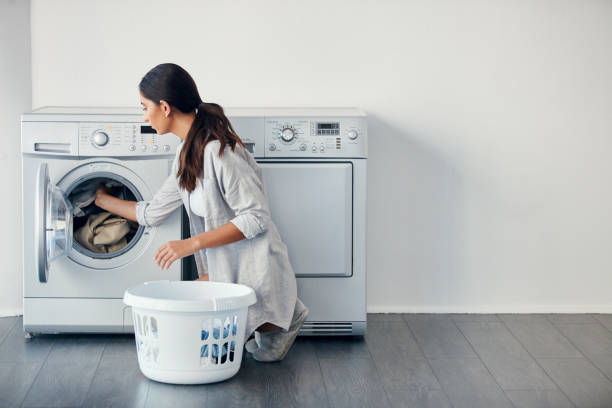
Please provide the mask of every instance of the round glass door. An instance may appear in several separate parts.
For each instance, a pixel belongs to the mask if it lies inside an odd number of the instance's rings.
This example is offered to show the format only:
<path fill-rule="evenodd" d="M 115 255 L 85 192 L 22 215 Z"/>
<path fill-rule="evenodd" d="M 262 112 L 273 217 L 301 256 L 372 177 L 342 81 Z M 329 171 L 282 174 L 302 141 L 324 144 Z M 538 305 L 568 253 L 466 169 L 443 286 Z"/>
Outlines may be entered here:
<path fill-rule="evenodd" d="M 36 259 L 40 282 L 47 282 L 49 278 L 50 263 L 59 257 L 68 254 L 72 246 L 72 206 L 66 199 L 61 189 L 51 184 L 48 174 L 48 168 L 46 163 L 41 163 L 38 170 L 37 187 L 37 211 L 35 224 L 38 248 Z"/>
<path fill-rule="evenodd" d="M 58 257 L 67 254 L 72 247 L 72 205 L 65 199 L 63 191 L 55 186 L 50 184 L 47 189 L 48 193 L 48 205 L 46 229 L 47 239 L 47 262 L 51 262 Z"/>

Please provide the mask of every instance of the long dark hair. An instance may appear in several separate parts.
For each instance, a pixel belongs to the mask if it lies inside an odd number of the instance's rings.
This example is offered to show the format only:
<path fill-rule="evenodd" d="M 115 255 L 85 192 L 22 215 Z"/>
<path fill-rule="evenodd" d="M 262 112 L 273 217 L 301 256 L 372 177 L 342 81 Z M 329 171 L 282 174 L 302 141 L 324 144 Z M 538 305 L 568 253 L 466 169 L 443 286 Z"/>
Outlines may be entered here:
<path fill-rule="evenodd" d="M 190 192 L 194 191 L 198 177 L 202 177 L 204 148 L 211 141 L 216 140 L 220 142 L 219 156 L 222 156 L 224 149 L 228 144 L 233 152 L 236 145 L 245 146 L 234 130 L 222 107 L 215 103 L 207 103 L 202 101 L 198 92 L 196 84 L 188 72 L 178 65 L 170 63 L 165 63 L 156 66 L 143 77 L 139 84 L 139 91 L 143 96 L 159 105 L 160 101 L 164 100 L 171 106 L 184 113 L 196 112 L 196 117 L 185 139 L 179 158 L 179 165 L 177 175 L 180 187 Z"/>

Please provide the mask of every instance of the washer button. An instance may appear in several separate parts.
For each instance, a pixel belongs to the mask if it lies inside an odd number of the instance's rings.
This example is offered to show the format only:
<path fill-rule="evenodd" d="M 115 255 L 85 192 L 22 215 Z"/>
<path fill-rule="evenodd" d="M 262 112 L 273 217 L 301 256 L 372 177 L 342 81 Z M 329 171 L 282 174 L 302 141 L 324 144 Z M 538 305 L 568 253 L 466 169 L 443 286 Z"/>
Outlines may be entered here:
<path fill-rule="evenodd" d="M 147 148 L 147 146 L 145 145 L 141 145 L 141 150 L 144 152 L 146 152 Z"/>
<path fill-rule="evenodd" d="M 312 151 L 313 152 L 317 152 L 317 148 L 314 144 L 311 149 Z"/>
<path fill-rule="evenodd" d="M 163 150 L 166 152 L 170 151 L 170 146 L 166 144 L 166 145 L 163 146 Z"/>
<path fill-rule="evenodd" d="M 324 152 L 325 150 L 325 146 L 323 145 L 321 145 L 319 149 L 321 151 L 319 152 Z"/>
<path fill-rule="evenodd" d="M 136 150 L 136 146 L 133 144 L 132 143 L 129 147 L 130 152 L 131 151 L 135 151 Z"/>
<path fill-rule="evenodd" d="M 159 148 L 158 145 L 153 145 L 152 148 L 153 151 L 156 152 L 157 152 Z"/>

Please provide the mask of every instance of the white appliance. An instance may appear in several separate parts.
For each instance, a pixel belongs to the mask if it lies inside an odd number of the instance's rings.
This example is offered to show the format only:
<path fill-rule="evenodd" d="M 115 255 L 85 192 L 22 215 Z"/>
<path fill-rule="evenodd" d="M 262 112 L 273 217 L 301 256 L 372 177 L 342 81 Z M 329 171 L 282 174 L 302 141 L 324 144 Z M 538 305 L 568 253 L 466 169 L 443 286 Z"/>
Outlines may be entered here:
<path fill-rule="evenodd" d="M 24 114 L 21 119 L 23 204 L 23 244 L 24 312 L 23 323 L 25 334 L 41 332 L 112 332 L 133 331 L 130 309 L 125 307 L 122 300 L 125 289 L 143 281 L 165 279 L 180 280 L 182 267 L 178 261 L 164 272 L 154 263 L 154 254 L 159 247 L 168 241 L 181 239 L 181 212 L 177 209 L 162 226 L 151 228 L 139 227 L 126 246 L 119 250 L 106 254 L 95 253 L 73 239 L 73 217 L 68 197 L 74 189 L 99 177 L 119 182 L 129 190 L 137 200 L 150 199 L 168 176 L 179 139 L 173 135 L 157 135 L 134 109 L 76 108 L 48 107 Z"/>
<path fill-rule="evenodd" d="M 263 171 L 272 217 L 288 249 L 291 263 L 297 278 L 299 297 L 310 310 L 309 316 L 300 333 L 306 335 L 364 335 L 366 328 L 366 182 L 367 160 L 367 125 L 365 113 L 357 109 L 347 108 L 259 108 L 255 109 L 225 109 L 233 127 L 255 157 Z"/>
<path fill-rule="evenodd" d="M 133 247 L 115 258 L 90 259 L 70 245 L 69 220 L 61 220 L 48 209 L 63 208 L 63 199 L 82 179 L 102 174 L 124 181 L 147 200 L 166 178 L 179 139 L 172 134 L 158 135 L 142 122 L 141 111 L 136 108 L 44 108 L 22 116 L 22 137 L 24 201 L 24 330 L 35 332 L 62 331 L 133 331 L 129 309 L 123 307 L 121 300 L 125 288 L 142 281 L 158 279 L 180 279 L 180 268 L 176 262 L 171 272 L 161 272 L 153 261 L 153 254 L 160 245 L 180 236 L 180 213 L 173 214 L 169 221 L 156 228 L 144 229 Z M 364 335 L 366 328 L 366 203 L 367 129 L 366 116 L 361 110 L 349 108 L 225 108 L 226 113 L 236 131 L 262 168 L 272 216 L 289 251 L 290 260 L 297 277 L 298 295 L 310 309 L 310 314 L 300 333 L 308 335 Z M 44 169 L 49 172 L 49 182 L 45 183 Z"/>

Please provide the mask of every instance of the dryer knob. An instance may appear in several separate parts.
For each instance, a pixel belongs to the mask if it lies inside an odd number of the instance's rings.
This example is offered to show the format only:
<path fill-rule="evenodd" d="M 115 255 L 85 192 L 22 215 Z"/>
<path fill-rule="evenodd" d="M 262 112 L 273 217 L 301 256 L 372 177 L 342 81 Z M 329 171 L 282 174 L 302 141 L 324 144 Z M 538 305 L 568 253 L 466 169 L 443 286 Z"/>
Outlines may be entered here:
<path fill-rule="evenodd" d="M 109 141 L 109 136 L 104 132 L 100 131 L 97 131 L 93 134 L 92 139 L 93 143 L 97 146 L 101 147 L 106 145 Z"/>
<path fill-rule="evenodd" d="M 291 127 L 284 127 L 280 132 L 280 136 L 284 142 L 290 142 L 295 138 L 296 134 L 295 129 Z"/>

